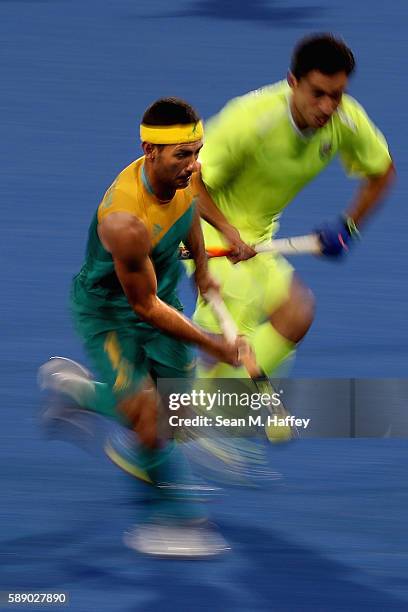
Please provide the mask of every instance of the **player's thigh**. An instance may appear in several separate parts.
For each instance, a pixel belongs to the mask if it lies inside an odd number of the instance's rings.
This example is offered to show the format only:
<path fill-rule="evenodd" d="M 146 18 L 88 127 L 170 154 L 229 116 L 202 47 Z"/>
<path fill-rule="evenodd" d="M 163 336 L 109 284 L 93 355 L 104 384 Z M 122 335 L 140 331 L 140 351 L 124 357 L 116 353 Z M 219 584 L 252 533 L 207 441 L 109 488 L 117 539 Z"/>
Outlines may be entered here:
<path fill-rule="evenodd" d="M 149 364 L 149 371 L 154 379 L 161 378 L 192 378 L 195 373 L 196 360 L 195 351 L 191 344 L 186 343 L 179 340 L 166 334 L 160 333 L 156 333 L 145 345 L 145 349 Z"/>
<path fill-rule="evenodd" d="M 162 417 L 158 419 L 160 435 L 163 437 L 173 437 L 174 433 L 169 426 L 168 416 L 169 406 L 168 402 L 170 394 L 175 392 L 182 393 L 190 393 L 193 385 L 196 367 L 196 359 L 195 352 L 191 345 L 180 341 L 165 334 L 159 333 L 145 346 L 149 361 L 149 372 L 157 387 L 161 402 L 159 410 Z M 162 379 L 173 379 L 170 381 L 165 381 Z"/>
<path fill-rule="evenodd" d="M 145 338 L 145 332 L 135 330 L 134 326 L 118 326 L 108 320 L 84 315 L 76 315 L 75 320 L 76 328 L 83 341 L 85 349 L 92 363 L 102 382 L 107 384 L 117 399 L 121 399 L 134 393 L 139 389 L 142 381 L 146 376 L 148 368 L 146 356 L 143 346 Z"/>
<path fill-rule="evenodd" d="M 238 326 L 241 333 L 249 334 L 275 310 L 288 299 L 293 275 L 293 267 L 282 257 L 269 254 L 262 254 L 247 261 L 234 265 L 224 258 L 210 260 L 210 272 L 219 280 L 223 297 L 226 304 Z M 194 321 L 209 331 L 219 332 L 219 326 L 211 310 L 200 297 L 194 315 Z"/>

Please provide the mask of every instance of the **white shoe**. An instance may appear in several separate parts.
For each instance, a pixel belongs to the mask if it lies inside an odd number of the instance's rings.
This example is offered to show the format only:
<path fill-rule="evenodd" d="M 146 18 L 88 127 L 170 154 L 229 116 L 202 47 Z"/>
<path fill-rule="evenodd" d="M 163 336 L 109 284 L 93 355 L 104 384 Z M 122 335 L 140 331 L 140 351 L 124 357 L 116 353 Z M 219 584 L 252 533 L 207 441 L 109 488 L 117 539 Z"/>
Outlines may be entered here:
<path fill-rule="evenodd" d="M 96 450 L 100 445 L 99 439 L 99 415 L 81 408 L 79 404 L 80 397 L 84 396 L 84 392 L 92 393 L 94 388 L 90 372 L 78 363 L 70 359 L 62 357 L 53 357 L 39 368 L 37 379 L 40 388 L 45 391 L 51 391 L 52 395 L 46 401 L 45 409 L 41 412 L 39 424 L 46 439 L 66 441 L 73 444 L 89 453 L 95 454 Z"/>
<path fill-rule="evenodd" d="M 85 386 L 91 394 L 93 390 L 92 375 L 88 370 L 78 363 L 70 359 L 62 357 L 52 357 L 39 368 L 37 379 L 39 385 L 42 390 L 48 390 L 64 394 L 69 396 L 77 402 Z"/>
<path fill-rule="evenodd" d="M 146 524 L 138 527 L 133 531 L 124 533 L 124 543 L 130 548 L 144 554 L 162 557 L 189 558 L 209 558 L 227 552 L 231 548 L 221 535 L 207 526 L 202 527 L 161 525 L 157 524 Z"/>

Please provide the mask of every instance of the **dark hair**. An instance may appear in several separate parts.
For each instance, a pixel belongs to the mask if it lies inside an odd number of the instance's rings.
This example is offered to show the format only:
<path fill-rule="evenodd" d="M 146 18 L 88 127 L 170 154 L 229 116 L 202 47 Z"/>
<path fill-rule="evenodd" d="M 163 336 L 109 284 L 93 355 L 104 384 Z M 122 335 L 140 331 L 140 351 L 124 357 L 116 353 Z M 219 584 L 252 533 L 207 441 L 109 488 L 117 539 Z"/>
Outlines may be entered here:
<path fill-rule="evenodd" d="M 295 48 L 292 56 L 290 69 L 292 73 L 298 80 L 311 71 L 316 70 L 326 75 L 331 75 L 344 71 L 348 76 L 352 73 L 355 67 L 355 60 L 352 52 L 342 40 L 329 33 L 317 34 L 306 37 L 299 41 Z"/>
<path fill-rule="evenodd" d="M 143 124 L 152 126 L 165 125 L 167 126 L 171 125 L 196 123 L 201 120 L 197 113 L 193 107 L 183 100 L 175 97 L 168 97 L 159 99 L 149 106 L 145 112 L 142 119 Z"/>

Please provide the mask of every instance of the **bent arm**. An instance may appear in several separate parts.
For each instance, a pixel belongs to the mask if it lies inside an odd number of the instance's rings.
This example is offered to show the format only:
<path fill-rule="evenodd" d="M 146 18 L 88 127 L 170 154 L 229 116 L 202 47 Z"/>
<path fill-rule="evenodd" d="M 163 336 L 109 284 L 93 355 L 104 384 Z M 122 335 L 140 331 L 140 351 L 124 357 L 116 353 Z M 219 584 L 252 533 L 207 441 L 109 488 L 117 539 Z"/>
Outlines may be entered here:
<path fill-rule="evenodd" d="M 228 221 L 222 212 L 216 205 L 208 192 L 206 187 L 200 175 L 196 183 L 198 188 L 199 202 L 199 212 L 201 217 L 221 233 L 227 232 L 235 229 Z"/>
<path fill-rule="evenodd" d="M 351 218 L 359 228 L 367 218 L 368 218 L 385 195 L 395 179 L 395 168 L 392 162 L 383 174 L 371 176 L 362 182 L 354 200 L 349 208 L 346 212 L 347 217 Z"/>
<path fill-rule="evenodd" d="M 205 275 L 208 273 L 208 266 L 207 255 L 205 249 L 203 234 L 201 228 L 199 207 L 197 207 L 194 213 L 193 221 L 186 241 L 186 245 L 193 257 L 195 264 L 196 274 Z"/>
<path fill-rule="evenodd" d="M 205 185 L 200 175 L 197 179 L 197 183 L 199 199 L 199 212 L 201 217 L 221 233 L 231 248 L 231 257 L 232 261 L 236 262 L 248 259 L 254 256 L 257 253 L 241 239 L 239 231 L 228 221 L 220 209 L 216 206 Z"/>
<path fill-rule="evenodd" d="M 141 221 L 130 214 L 118 212 L 111 214 L 102 221 L 98 228 L 98 232 L 103 245 L 112 254 L 116 273 L 131 306 L 136 313 L 146 322 L 166 333 L 184 341 L 196 344 L 220 359 L 235 363 L 236 351 L 231 350 L 230 359 L 225 359 L 226 352 L 218 340 L 208 335 L 175 309 L 163 302 L 157 295 L 157 281 L 153 265 L 149 256 L 151 248 L 150 238 L 147 229 Z"/>
<path fill-rule="evenodd" d="M 365 222 L 391 185 L 395 176 L 395 170 L 385 137 L 372 121 L 363 108 L 353 99 L 346 95 L 339 116 L 341 120 L 341 140 L 339 153 L 348 175 L 362 177 L 359 190 L 345 214 L 359 226 Z"/>

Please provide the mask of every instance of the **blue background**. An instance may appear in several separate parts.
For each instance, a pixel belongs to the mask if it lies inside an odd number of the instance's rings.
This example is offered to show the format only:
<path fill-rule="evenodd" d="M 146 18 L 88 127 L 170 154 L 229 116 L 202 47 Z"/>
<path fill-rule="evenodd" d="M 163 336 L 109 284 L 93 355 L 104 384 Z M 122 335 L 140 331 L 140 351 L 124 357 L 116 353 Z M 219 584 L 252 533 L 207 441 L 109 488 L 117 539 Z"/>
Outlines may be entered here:
<path fill-rule="evenodd" d="M 401 0 L 361 2 L 327 0 L 313 5 L 306 1 L 175 0 L 171 3 L 160 0 L 0 0 L 1 73 L 2 77 L 0 166 L 2 193 L 1 389 L 2 393 L 0 536 L 0 589 L 70 589 L 72 610 L 127 610 L 172 609 L 257 610 L 403 610 L 408 606 L 406 532 L 405 441 L 305 441 L 274 455 L 273 461 L 285 476 L 285 484 L 273 490 L 231 493 L 213 511 L 235 550 L 229 558 L 212 564 L 169 563 L 143 559 L 121 547 L 121 531 L 134 520 L 133 496 L 138 494 L 136 485 L 122 481 L 103 460 L 96 461 L 61 443 L 44 444 L 35 425 L 39 402 L 35 379 L 36 368 L 53 353 L 83 359 L 80 343 L 74 336 L 67 308 L 68 283 L 82 261 L 88 224 L 101 196 L 119 170 L 140 154 L 137 125 L 146 106 L 157 97 L 175 95 L 186 98 L 207 118 L 230 98 L 285 76 L 292 47 L 299 37 L 311 31 L 333 31 L 342 35 L 353 49 L 358 63 L 350 89 L 386 135 L 397 166 L 399 182 L 346 262 L 338 264 L 305 258 L 293 260 L 299 272 L 317 295 L 317 320 L 301 348 L 292 375 L 307 377 L 405 377 L 407 358 L 407 216 L 405 211 L 407 162 L 404 140 L 407 87 L 403 72 L 406 53 L 407 4 Z M 292 202 L 283 219 L 281 235 L 308 233 L 317 223 L 334 218 L 349 200 L 355 187 L 336 163 Z"/>

